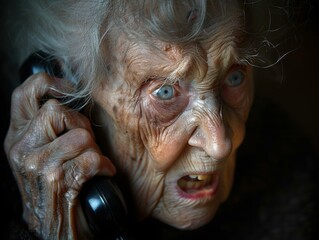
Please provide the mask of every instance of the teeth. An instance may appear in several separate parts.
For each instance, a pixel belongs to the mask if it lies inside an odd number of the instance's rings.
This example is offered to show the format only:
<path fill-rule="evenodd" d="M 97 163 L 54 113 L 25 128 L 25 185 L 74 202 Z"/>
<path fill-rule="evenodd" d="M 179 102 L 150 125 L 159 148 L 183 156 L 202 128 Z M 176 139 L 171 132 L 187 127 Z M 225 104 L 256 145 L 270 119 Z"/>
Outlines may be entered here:
<path fill-rule="evenodd" d="M 193 175 L 191 174 L 179 179 L 178 184 L 183 191 L 188 192 L 197 191 L 206 187 L 207 186 L 209 186 L 213 180 L 213 176 L 210 174 L 197 175 Z"/>

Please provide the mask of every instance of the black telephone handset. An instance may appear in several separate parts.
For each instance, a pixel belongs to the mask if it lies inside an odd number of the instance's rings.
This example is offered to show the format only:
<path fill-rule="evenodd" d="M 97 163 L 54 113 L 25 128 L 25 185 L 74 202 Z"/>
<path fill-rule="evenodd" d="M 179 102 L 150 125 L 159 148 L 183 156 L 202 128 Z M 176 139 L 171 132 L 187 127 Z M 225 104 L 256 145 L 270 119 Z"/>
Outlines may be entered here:
<path fill-rule="evenodd" d="M 94 177 L 85 184 L 80 194 L 80 199 L 83 211 L 89 226 L 94 236 L 98 238 L 111 239 L 132 239 L 132 236 L 128 237 L 126 230 L 125 232 L 128 217 L 126 205 L 122 194 L 117 186 L 107 177 Z M 23 81 L 33 74 L 41 72 L 47 72 L 50 76 L 63 77 L 63 75 L 58 62 L 47 54 L 43 52 L 37 52 L 29 56 L 20 69 L 20 75 L 21 81 Z"/>

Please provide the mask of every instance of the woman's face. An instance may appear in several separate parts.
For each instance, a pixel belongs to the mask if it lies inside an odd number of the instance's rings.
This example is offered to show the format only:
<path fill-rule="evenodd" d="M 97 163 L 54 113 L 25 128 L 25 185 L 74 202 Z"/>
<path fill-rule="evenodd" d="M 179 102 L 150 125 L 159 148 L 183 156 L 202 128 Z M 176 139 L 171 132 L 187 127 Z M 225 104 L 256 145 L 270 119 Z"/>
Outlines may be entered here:
<path fill-rule="evenodd" d="M 129 186 L 134 196 L 134 202 L 141 218 L 152 216 L 175 227 L 183 229 L 192 229 L 200 227 L 212 219 L 221 203 L 227 198 L 231 189 L 235 165 L 236 151 L 244 138 L 245 124 L 253 98 L 253 86 L 250 68 L 240 64 L 236 59 L 240 59 L 236 50 L 236 38 L 230 34 L 233 32 L 229 29 L 206 40 L 182 47 L 157 41 L 153 41 L 151 46 L 142 42 L 135 42 L 123 36 L 117 40 L 116 53 L 109 60 L 111 64 L 112 79 L 105 79 L 95 91 L 93 97 L 99 107 L 98 111 L 100 130 L 106 140 L 103 144 L 106 149 L 111 149 L 110 157 L 119 171 L 127 176 Z"/>

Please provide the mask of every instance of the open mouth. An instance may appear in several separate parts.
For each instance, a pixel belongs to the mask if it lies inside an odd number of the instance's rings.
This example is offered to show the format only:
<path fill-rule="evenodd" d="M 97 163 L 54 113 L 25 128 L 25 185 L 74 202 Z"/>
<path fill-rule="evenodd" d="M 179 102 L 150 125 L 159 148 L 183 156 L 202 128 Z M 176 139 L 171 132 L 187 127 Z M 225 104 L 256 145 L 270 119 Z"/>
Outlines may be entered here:
<path fill-rule="evenodd" d="M 217 175 L 215 174 L 199 174 L 197 175 L 187 175 L 183 177 L 178 180 L 178 185 L 181 190 L 186 193 L 189 194 L 200 193 L 198 192 L 210 190 L 211 192 L 215 190 L 216 190 L 218 184 L 217 183 Z"/>

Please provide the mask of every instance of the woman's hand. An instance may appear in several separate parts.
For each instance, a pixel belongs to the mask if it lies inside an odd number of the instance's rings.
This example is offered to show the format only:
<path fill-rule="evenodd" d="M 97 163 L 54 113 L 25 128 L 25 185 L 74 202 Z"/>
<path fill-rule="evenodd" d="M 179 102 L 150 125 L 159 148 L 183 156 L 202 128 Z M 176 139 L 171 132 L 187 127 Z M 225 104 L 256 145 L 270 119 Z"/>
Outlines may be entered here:
<path fill-rule="evenodd" d="M 51 89 L 61 89 L 63 80 L 50 77 L 44 73 L 34 75 L 29 78 L 13 92 L 11 110 L 11 123 L 5 141 L 5 150 L 22 196 L 23 206 L 23 216 L 30 229 L 43 239 L 73 239 L 86 234 L 87 227 L 81 216 L 81 211 L 79 205 L 78 196 L 84 182 L 96 175 L 104 175 L 111 176 L 115 174 L 115 168 L 109 159 L 103 156 L 94 139 L 94 135 L 89 121 L 84 115 L 65 106 L 55 99 L 49 99 L 41 105 L 42 100 L 57 93 Z"/>

